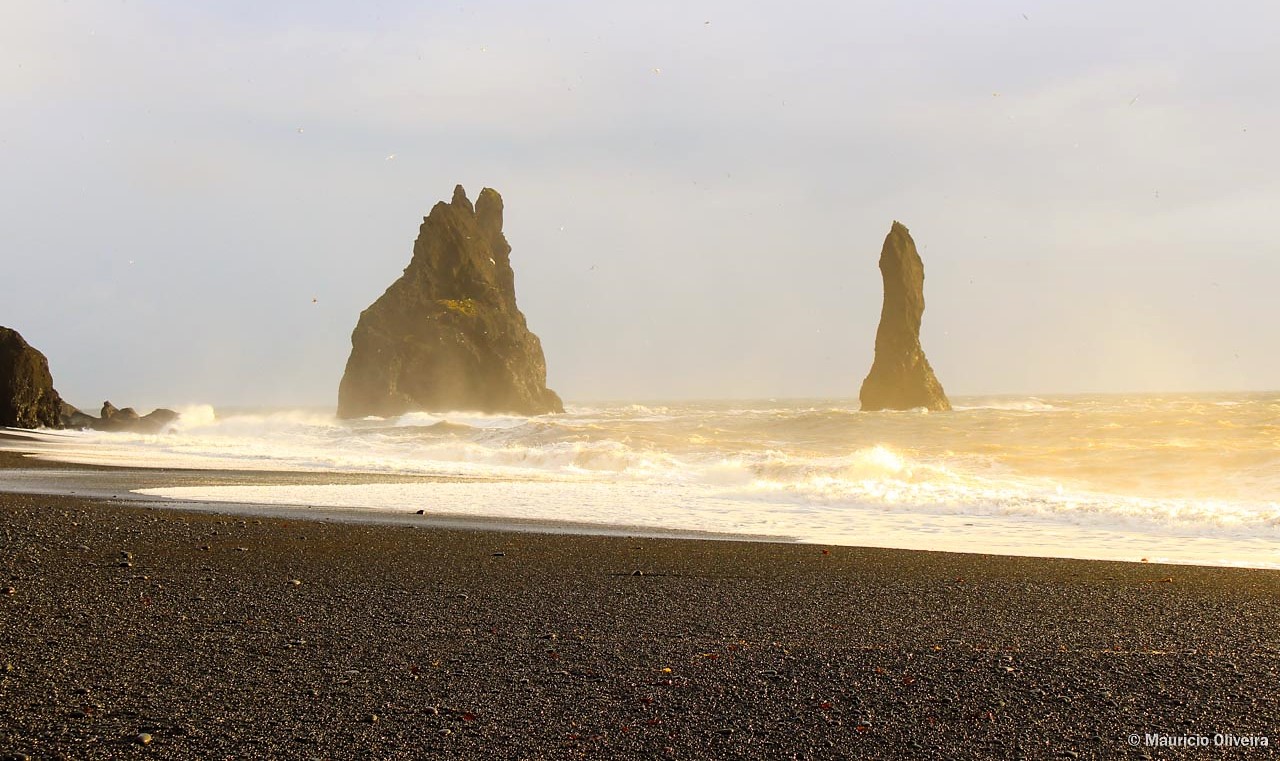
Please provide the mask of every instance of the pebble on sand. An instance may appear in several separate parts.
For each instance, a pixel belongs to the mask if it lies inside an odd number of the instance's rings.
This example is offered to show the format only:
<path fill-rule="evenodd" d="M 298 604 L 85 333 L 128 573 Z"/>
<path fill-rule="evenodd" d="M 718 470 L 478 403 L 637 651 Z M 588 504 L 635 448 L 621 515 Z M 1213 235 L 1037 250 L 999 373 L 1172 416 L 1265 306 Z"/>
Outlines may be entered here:
<path fill-rule="evenodd" d="M 143 745 L 147 745 L 151 743 L 153 739 L 152 735 L 145 732 L 141 732 L 136 735 L 134 739 L 137 744 Z"/>

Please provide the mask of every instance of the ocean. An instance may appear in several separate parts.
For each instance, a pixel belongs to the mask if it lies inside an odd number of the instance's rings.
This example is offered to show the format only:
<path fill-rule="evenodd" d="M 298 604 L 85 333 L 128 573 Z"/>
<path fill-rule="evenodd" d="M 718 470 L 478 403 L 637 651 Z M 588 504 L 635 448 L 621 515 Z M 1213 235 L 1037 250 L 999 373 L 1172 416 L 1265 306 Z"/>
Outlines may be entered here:
<path fill-rule="evenodd" d="M 414 413 L 397 418 L 342 421 L 323 410 L 216 410 L 207 406 L 188 406 L 172 430 L 160 435 L 84 432 L 51 437 L 45 454 L 70 462 L 163 467 L 377 473 L 390 483 L 149 488 L 143 493 L 182 499 L 466 516 L 754 536 L 807 543 L 1280 568 L 1280 393 L 956 398 L 954 412 L 861 413 L 852 399 L 577 404 L 563 414 L 531 418 L 495 415 Z"/>

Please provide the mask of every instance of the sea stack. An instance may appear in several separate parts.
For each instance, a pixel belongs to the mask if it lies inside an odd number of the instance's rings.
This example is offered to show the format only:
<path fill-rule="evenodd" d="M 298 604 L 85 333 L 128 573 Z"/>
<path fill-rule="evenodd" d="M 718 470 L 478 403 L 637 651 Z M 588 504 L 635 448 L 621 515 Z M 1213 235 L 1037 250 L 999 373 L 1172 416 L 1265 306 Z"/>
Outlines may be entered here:
<path fill-rule="evenodd" d="M 923 264 L 907 228 L 895 220 L 883 244 L 879 265 L 883 277 L 884 297 L 881 318 L 876 337 L 874 363 L 859 392 L 863 411 L 926 409 L 933 411 L 950 411 L 951 406 L 923 351 L 919 336 L 925 303 L 923 294 L 924 276 Z"/>
<path fill-rule="evenodd" d="M 503 233 L 503 201 L 497 190 L 483 188 L 473 206 L 459 184 L 450 202 L 437 203 L 422 223 L 411 260 L 401 277 L 361 314 L 352 336 L 352 349 L 339 388 L 338 417 L 393 416 L 412 411 L 473 411 L 530 415 L 564 411 L 560 398 L 546 387 L 545 359 L 539 338 L 530 331 L 516 303 L 514 277 L 509 257 L 511 249 Z"/>
<path fill-rule="evenodd" d="M 28 344 L 18 332 L 6 327 L 0 327 L 0 426 L 32 429 L 44 427 L 61 428 L 63 401 L 55 389 L 46 357 L 39 351 Z"/>

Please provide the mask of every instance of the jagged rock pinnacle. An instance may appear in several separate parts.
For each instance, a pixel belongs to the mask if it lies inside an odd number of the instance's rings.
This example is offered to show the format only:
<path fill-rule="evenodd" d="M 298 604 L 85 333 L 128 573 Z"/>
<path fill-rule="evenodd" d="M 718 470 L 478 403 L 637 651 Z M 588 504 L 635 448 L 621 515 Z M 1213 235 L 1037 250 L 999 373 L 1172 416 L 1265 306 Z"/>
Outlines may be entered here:
<path fill-rule="evenodd" d="M 877 332 L 873 365 L 861 388 L 860 397 L 862 409 L 868 411 L 924 408 L 936 411 L 950 410 L 951 406 L 922 349 L 919 337 L 925 304 L 923 292 L 924 278 L 923 264 L 907 228 L 898 221 L 894 221 L 883 245 L 879 263 L 884 285 L 884 299 L 880 323 Z"/>
<path fill-rule="evenodd" d="M 510 247 L 502 231 L 504 203 L 496 190 L 483 188 L 474 207 L 460 184 L 449 203 L 437 203 L 423 222 L 408 266 L 401 277 L 362 314 L 352 335 L 352 349 L 339 389 L 339 417 L 392 416 L 411 411 L 473 410 L 492 413 L 538 414 L 563 411 L 559 397 L 545 386 L 545 361 L 539 338 L 530 331 L 516 303 L 514 277 L 510 262 Z"/>

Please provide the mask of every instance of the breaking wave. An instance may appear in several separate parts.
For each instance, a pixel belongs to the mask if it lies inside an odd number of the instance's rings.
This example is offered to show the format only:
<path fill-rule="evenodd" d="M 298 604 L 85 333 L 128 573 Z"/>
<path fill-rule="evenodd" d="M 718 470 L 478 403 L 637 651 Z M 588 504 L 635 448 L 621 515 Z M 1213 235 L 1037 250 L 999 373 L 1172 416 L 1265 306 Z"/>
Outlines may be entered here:
<path fill-rule="evenodd" d="M 629 520 L 710 531 L 768 530 L 815 541 L 866 541 L 866 528 L 878 521 L 999 520 L 1033 522 L 1051 532 L 1074 528 L 1196 538 L 1280 539 L 1280 409 L 1273 394 L 1224 397 L 1133 397 L 995 398 L 958 400 L 955 413 L 928 416 L 865 414 L 845 400 L 572 406 L 566 414 L 537 417 L 448 413 L 341 421 L 325 410 L 215 410 L 205 404 L 187 407 L 171 430 L 161 435 L 86 432 L 50 440 L 45 455 L 75 462 L 232 470 L 315 471 L 471 479 L 470 486 L 431 484 L 432 491 L 473 489 L 453 496 L 455 509 L 491 515 L 513 500 L 541 519 L 603 520 L 624 511 Z M 372 484 L 307 496 L 308 503 L 395 510 L 403 500 Z M 302 499 L 291 487 L 255 487 L 254 500 Z"/>

